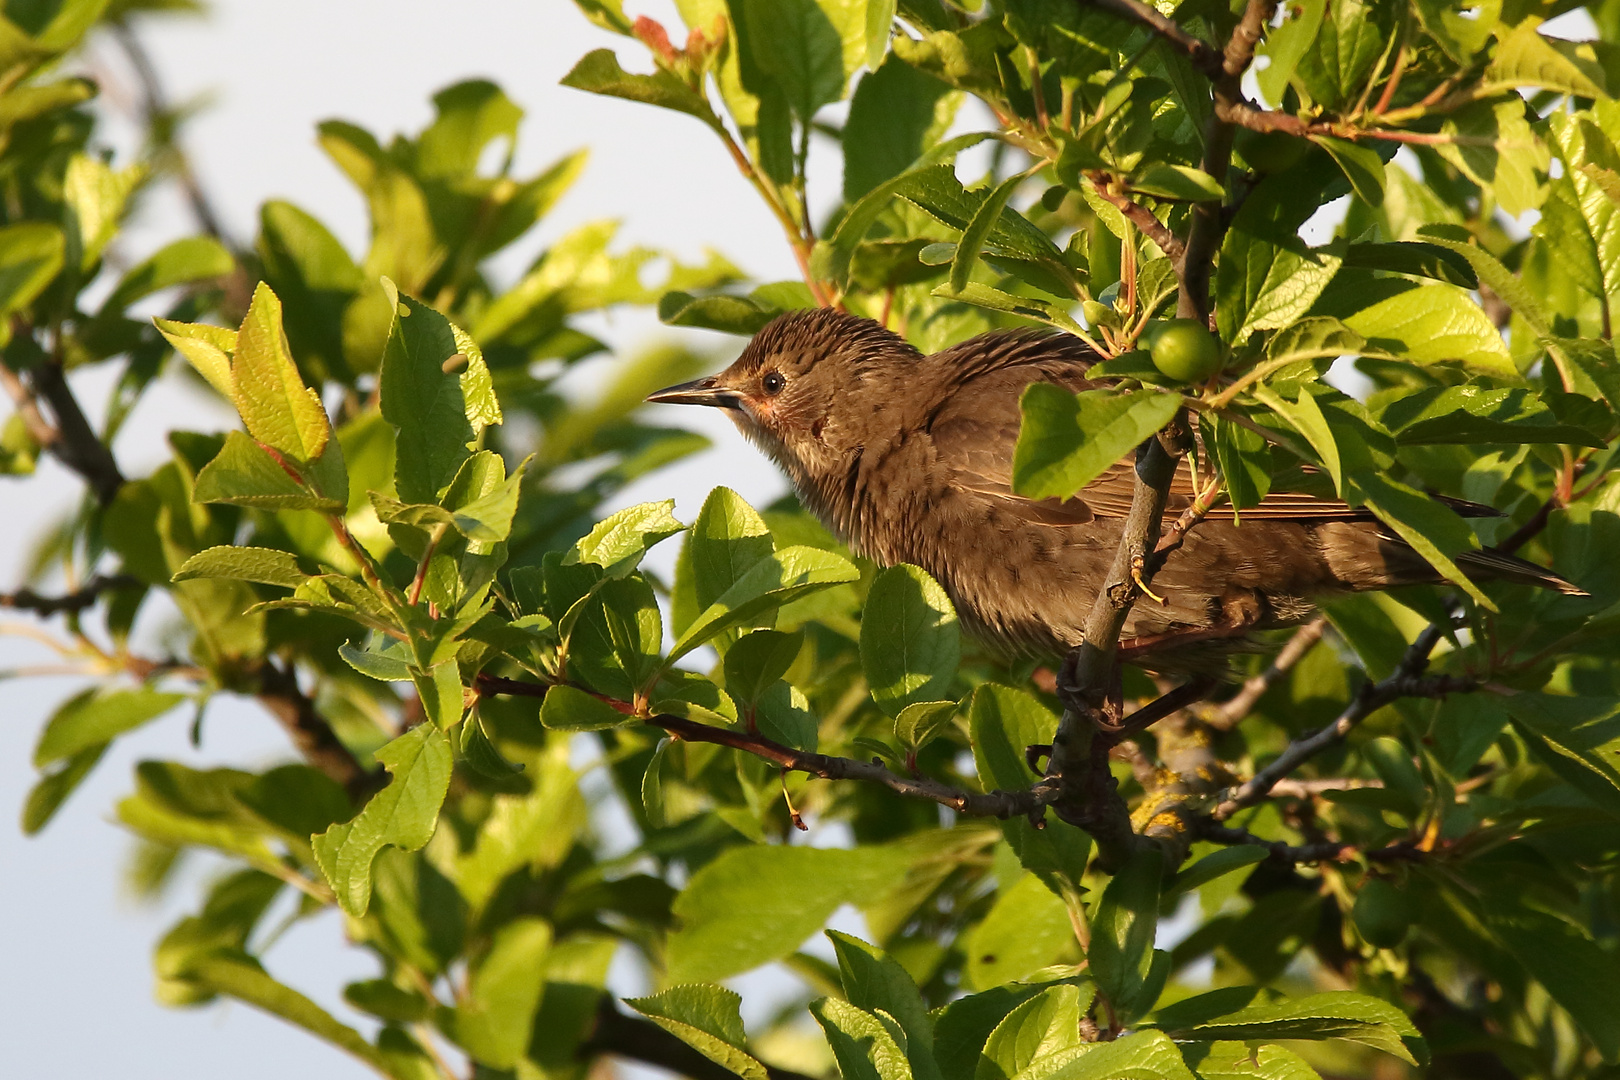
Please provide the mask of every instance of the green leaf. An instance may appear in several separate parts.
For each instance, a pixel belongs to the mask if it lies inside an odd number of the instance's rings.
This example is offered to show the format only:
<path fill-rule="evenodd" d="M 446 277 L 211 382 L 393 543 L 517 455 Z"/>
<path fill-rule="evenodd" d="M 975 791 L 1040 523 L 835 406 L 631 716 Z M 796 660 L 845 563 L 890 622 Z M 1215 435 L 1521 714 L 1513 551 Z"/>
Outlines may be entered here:
<path fill-rule="evenodd" d="M 843 192 L 846 202 L 853 204 L 881 184 L 892 180 L 914 164 L 947 128 L 962 97 L 950 88 L 891 55 L 860 80 L 855 90 L 843 134 L 844 161 Z M 886 5 L 892 17 L 892 1 L 870 0 L 867 14 L 876 21 Z M 889 26 L 887 20 L 882 28 L 881 47 L 887 47 Z M 869 46 L 879 46 L 879 40 L 869 36 Z"/>
<path fill-rule="evenodd" d="M 747 1040 L 740 1012 L 741 997 L 730 989 L 710 984 L 692 984 L 672 987 L 651 997 L 625 999 L 627 1003 L 710 1060 L 745 1080 L 768 1080 L 767 1068 L 747 1051 Z"/>
<path fill-rule="evenodd" d="M 1120 394 L 1104 390 L 1086 391 L 1077 395 L 1049 383 L 1033 383 L 1025 390 L 1021 402 L 1023 421 L 1014 457 L 1013 478 L 1016 492 L 1031 498 L 1070 497 L 1164 426 L 1181 406 L 1181 396 L 1148 390 Z"/>
<path fill-rule="evenodd" d="M 1022 1075 L 1024 1080 L 1197 1080 L 1187 1067 L 1175 1044 L 1160 1031 L 1138 1031 L 1111 1042 L 1094 1043 L 1050 1055 L 1033 1063 Z"/>
<path fill-rule="evenodd" d="M 861 624 L 860 648 L 862 663 L 874 700 L 893 718 L 908 705 L 945 698 L 953 683 L 960 658 L 960 638 L 955 610 L 943 588 L 921 568 L 902 563 L 882 570 L 870 586 Z"/>
<path fill-rule="evenodd" d="M 753 53 L 752 62 L 779 84 L 796 116 L 807 125 L 821 107 L 843 97 L 846 77 L 843 36 L 824 8 L 814 0 L 743 0 L 748 28 L 745 45 Z"/>
<path fill-rule="evenodd" d="M 1164 875 L 1163 853 L 1156 845 L 1137 849 L 1104 890 L 1092 920 L 1092 933 L 1088 954 L 1090 969 L 1101 993 L 1112 1003 L 1123 1019 L 1136 1017 L 1151 1008 L 1154 1002 L 1145 998 L 1158 993 L 1151 977 L 1161 889 Z"/>
<path fill-rule="evenodd" d="M 723 668 L 727 693 L 735 699 L 752 704 L 758 701 L 775 684 L 784 677 L 801 651 L 804 641 L 803 632 L 789 634 L 770 630 L 755 630 L 742 636 L 726 651 Z"/>
<path fill-rule="evenodd" d="M 457 1002 L 450 1025 L 455 1041 L 480 1063 L 497 1069 L 511 1068 L 523 1059 L 533 1033 L 533 1018 L 538 1009 L 545 986 L 545 959 L 553 941 L 551 927 L 541 919 L 523 916 L 498 928 L 488 951 L 472 972 L 467 993 Z"/>
<path fill-rule="evenodd" d="M 1224 1040 L 1311 1040 L 1342 1039 L 1379 1049 L 1415 1066 L 1427 1060 L 1427 1045 L 1404 1013 L 1387 1003 L 1365 995 L 1344 991 L 1334 991 L 1263 1005 L 1253 1006 L 1170 1033 L 1179 1040 L 1209 1041 Z"/>
<path fill-rule="evenodd" d="M 1352 243 L 1346 248 L 1344 262 L 1345 267 L 1391 271 L 1410 276 L 1424 277 L 1471 289 L 1478 287 L 1478 279 L 1468 261 L 1434 244 L 1420 242 L 1403 241 L 1388 243 Z"/>
<path fill-rule="evenodd" d="M 938 166 L 939 162 L 952 160 L 960 152 L 997 135 L 988 131 L 958 136 L 941 143 L 924 153 L 910 169 L 870 190 L 851 206 L 828 241 L 818 244 L 812 259 L 812 269 L 817 275 L 842 283 L 848 280 L 851 260 L 857 247 L 895 197 L 922 173 Z"/>
<path fill-rule="evenodd" d="M 1066 903 L 1034 874 L 1023 874 L 1011 888 L 1003 890 L 983 920 L 967 934 L 965 943 L 966 963 L 964 974 L 972 987 L 979 990 L 1022 979 L 1056 961 L 1066 949 L 1078 950 Z"/>
<path fill-rule="evenodd" d="M 1603 98 L 1608 96 L 1604 68 L 1591 43 L 1550 39 L 1537 32 L 1538 22 L 1526 19 L 1502 37 L 1484 73 L 1484 82 L 1492 89 L 1540 88 L 1580 97 Z"/>
<path fill-rule="evenodd" d="M 565 685 L 557 685 L 548 690 L 540 711 L 541 724 L 550 729 L 576 731 L 599 730 L 634 722 L 634 718 L 615 710 L 611 705 L 584 691 Z"/>
<path fill-rule="evenodd" d="M 1241 521 L 1241 511 L 1258 505 L 1270 491 L 1272 465 L 1268 446 L 1263 435 L 1212 414 L 1203 414 L 1199 423 L 1206 445 L 1213 454 L 1234 511 L 1234 521 Z"/>
<path fill-rule="evenodd" d="M 1202 170 L 1189 166 L 1160 162 L 1147 162 L 1134 171 L 1127 182 L 1132 190 L 1166 199 L 1193 202 L 1218 200 L 1224 197 L 1224 188 L 1211 176 Z"/>
<path fill-rule="evenodd" d="M 989 235 L 998 223 L 1011 196 L 1026 178 L 1020 174 L 1002 181 L 977 208 L 963 230 L 950 266 L 948 281 L 951 293 L 959 293 L 967 287 L 975 262 L 978 258 Z"/>
<path fill-rule="evenodd" d="M 586 54 L 561 81 L 561 85 L 602 95 L 618 97 L 677 111 L 696 117 L 713 126 L 719 123 L 707 101 L 674 75 L 660 69 L 650 75 L 632 74 L 623 70 L 610 49 L 598 49 Z"/>
<path fill-rule="evenodd" d="M 1244 1043 L 1205 1044 L 1209 1052 L 1200 1058 L 1194 1047 L 1188 1047 L 1185 1056 L 1188 1062 L 1193 1065 L 1200 1080 L 1321 1080 L 1321 1076 L 1301 1057 L 1278 1045 L 1263 1045 L 1253 1050 Z"/>
<path fill-rule="evenodd" d="M 1334 251 L 1308 249 L 1297 231 L 1316 209 L 1315 186 L 1304 184 L 1290 172 L 1269 177 L 1257 187 L 1234 218 L 1222 244 L 1215 280 L 1217 317 L 1221 338 L 1235 345 L 1243 342 L 1253 331 L 1286 327 L 1304 317 L 1329 285 L 1343 259 Z"/>
<path fill-rule="evenodd" d="M 1471 444 L 1494 443 L 1510 445 L 1541 443 L 1595 446 L 1603 441 L 1584 429 L 1558 423 L 1555 414 L 1546 408 L 1537 396 L 1524 388 L 1495 388 L 1472 383 L 1457 386 L 1435 387 L 1417 391 L 1388 404 L 1379 418 L 1401 445 Z"/>
<path fill-rule="evenodd" d="M 1264 36 L 1258 51 L 1269 59 L 1269 66 L 1259 72 L 1257 80 L 1266 99 L 1274 104 L 1280 103 L 1300 60 L 1316 41 L 1327 5 L 1325 0 L 1306 0 L 1291 12 L 1292 17 Z"/>
<path fill-rule="evenodd" d="M 917 701 L 906 705 L 895 718 L 895 735 L 901 745 L 913 751 L 919 750 L 947 727 L 959 708 L 959 702 L 947 701 Z"/>
<path fill-rule="evenodd" d="M 441 729 L 447 729 L 459 723 L 465 710 L 465 697 L 457 663 L 453 659 L 434 664 L 427 672 L 413 667 L 411 677 L 428 721 Z"/>
<path fill-rule="evenodd" d="M 1382 206 L 1385 192 L 1385 162 L 1374 149 L 1348 140 L 1327 136 L 1313 136 L 1311 140 L 1328 152 L 1350 183 L 1356 195 L 1373 208 Z"/>
<path fill-rule="evenodd" d="M 65 256 L 65 238 L 59 227 L 43 222 L 24 222 L 0 228 L 0 316 L 8 316 L 26 309 L 55 277 L 62 268 Z"/>
<path fill-rule="evenodd" d="M 265 548 L 222 545 L 207 549 L 189 558 L 173 576 L 174 582 L 198 578 L 220 578 L 253 582 L 296 589 L 310 577 L 299 568 L 296 558 L 291 553 Z"/>
<path fill-rule="evenodd" d="M 699 869 L 675 900 L 673 912 L 679 921 L 667 944 L 667 977 L 673 982 L 710 981 L 729 977 L 791 954 L 843 904 L 870 900 L 896 885 L 907 873 L 907 862 L 894 851 L 876 846 L 850 850 L 773 846 L 733 847 Z"/>
<path fill-rule="evenodd" d="M 1038 986 L 1015 983 L 955 999 L 935 1014 L 935 1055 L 946 1080 L 973 1080 L 987 1040 L 997 1026 L 1018 1006 L 1041 991 Z"/>
<path fill-rule="evenodd" d="M 1466 259 L 1477 278 L 1506 302 L 1513 311 L 1523 317 L 1539 335 L 1546 336 L 1553 333 L 1551 324 L 1539 300 L 1521 278 L 1513 274 L 1492 255 L 1476 244 L 1455 238 L 1445 226 L 1431 226 L 1420 230 L 1419 235 L 1429 244 L 1446 249 Z"/>
<path fill-rule="evenodd" d="M 1445 116 L 1440 133 L 1448 138 L 1435 147 L 1441 155 L 1476 183 L 1493 192 L 1503 210 L 1513 217 L 1540 207 L 1549 192 L 1542 179 L 1549 167 L 1551 155 L 1526 118 L 1524 100 L 1515 92 L 1504 97 L 1475 101 Z"/>
<path fill-rule="evenodd" d="M 1059 719 L 1029 692 L 986 683 L 975 690 L 969 706 L 971 744 L 980 785 L 985 790 L 1019 791 L 1030 788 L 1038 779 L 1025 759 L 1028 746 L 1051 746 Z M 1038 830 L 1025 818 L 1016 818 L 1000 822 L 1003 833 L 1024 867 L 1038 875 L 1054 894 L 1077 896 L 1091 848 L 1089 836 L 1080 830 L 1047 828 Z"/>
<path fill-rule="evenodd" d="M 920 164 L 895 181 L 894 193 L 912 203 L 943 224 L 964 233 L 996 195 L 993 189 L 965 190 L 951 165 L 939 164 L 924 166 Z M 1065 267 L 1061 252 L 1047 235 L 1021 214 L 1005 207 L 990 222 L 982 243 L 989 253 Z"/>
<path fill-rule="evenodd" d="M 234 352 L 238 339 L 237 331 L 205 324 L 183 323 L 155 317 L 152 321 L 167 341 L 189 361 L 214 389 L 234 405 L 237 392 L 231 368 L 230 353 Z"/>
<path fill-rule="evenodd" d="M 378 761 L 392 776 L 389 785 L 372 797 L 353 820 L 332 826 L 312 839 L 316 858 L 344 911 L 357 918 L 366 914 L 372 891 L 372 865 L 379 851 L 387 844 L 412 852 L 425 844 L 431 836 L 448 788 L 452 766 L 452 755 L 447 736 L 433 724 L 421 724 L 390 742 L 375 753 Z"/>
<path fill-rule="evenodd" d="M 1565 920 L 1526 906 L 1515 905 L 1513 909 L 1489 916 L 1486 923 L 1530 975 L 1543 985 L 1552 998 L 1565 1008 L 1594 1043 L 1606 1061 L 1620 1057 L 1620 1016 L 1614 1005 L 1620 998 L 1620 969 L 1611 950 L 1594 941 L 1583 929 Z"/>
<path fill-rule="evenodd" d="M 1359 470 L 1345 477 L 1351 502 L 1364 505 L 1373 511 L 1447 580 L 1461 587 L 1480 605 L 1490 611 L 1497 611 L 1496 605 L 1475 586 L 1455 563 L 1455 556 L 1476 549 L 1477 541 L 1467 523 L 1448 506 L 1407 485 L 1370 471 Z"/>
<path fill-rule="evenodd" d="M 1620 703 L 1608 698 L 1522 693 L 1502 699 L 1516 726 L 1538 758 L 1568 783 L 1577 788 L 1612 815 L 1620 816 Z"/>
<path fill-rule="evenodd" d="M 1083 332 L 1067 311 L 1065 305 L 1016 295 L 976 282 L 970 282 L 961 290 L 953 292 L 947 283 L 933 289 L 931 295 L 1013 315 L 1069 333 L 1078 334 Z"/>
<path fill-rule="evenodd" d="M 406 503 L 437 503 L 471 453 L 467 445 L 476 435 L 468 416 L 461 378 L 455 370 L 445 370 L 446 361 L 461 352 L 451 325 L 442 314 L 394 290 L 388 291 L 396 310 L 383 357 L 379 381 L 381 413 L 396 430 L 395 483 L 399 499 Z"/>
<path fill-rule="evenodd" d="M 343 467 L 340 445 L 334 440 L 329 442 L 320 460 L 302 474 L 302 485 L 264 448 L 243 432 L 231 431 L 226 434 L 223 450 L 197 475 L 192 497 L 198 503 L 219 502 L 267 509 L 341 511 L 346 508 L 347 475 Z M 329 479 L 342 481 L 328 491 L 317 488 L 315 483 Z"/>
<path fill-rule="evenodd" d="M 794 546 L 776 552 L 757 561 L 699 615 L 676 642 L 667 659 L 671 662 L 726 630 L 748 625 L 761 616 L 808 594 L 859 579 L 859 572 L 851 562 L 833 553 L 805 546 Z"/>
<path fill-rule="evenodd" d="M 927 1006 L 913 979 L 896 960 L 877 947 L 838 931 L 826 931 L 836 953 L 846 1000 L 855 1007 L 876 1014 L 880 1012 L 895 1020 L 905 1037 L 905 1051 L 915 1080 L 942 1080 L 933 1055 L 934 1025 Z"/>
<path fill-rule="evenodd" d="M 189 960 L 183 970 L 184 978 L 214 993 L 230 996 L 299 1027 L 347 1052 L 386 1075 L 392 1074 L 380 1053 L 355 1030 L 339 1022 L 312 1000 L 269 976 L 254 959 L 234 950 L 220 950 L 201 954 Z"/>
<path fill-rule="evenodd" d="M 271 200 L 261 205 L 257 248 L 264 265 L 265 278 L 285 304 L 284 323 L 294 354 L 308 367 L 315 361 L 332 373 L 348 372 L 350 359 L 344 347 L 345 312 L 368 283 L 366 275 L 327 227 L 302 209 L 282 200 Z M 376 366 L 377 354 L 353 357 L 356 366 L 368 370 Z M 373 294 L 382 308 L 380 292 Z"/>
<path fill-rule="evenodd" d="M 38 769 L 109 743 L 118 736 L 156 719 L 187 699 L 186 695 L 160 692 L 144 687 L 132 690 L 86 691 L 67 700 L 48 719 L 33 753 L 33 763 Z"/>
<path fill-rule="evenodd" d="M 914 1080 L 905 1050 L 900 1047 L 899 1039 L 903 1038 L 896 1023 L 834 998 L 826 998 L 813 1003 L 809 1009 L 822 1028 L 844 1080 Z"/>
<path fill-rule="evenodd" d="M 332 430 L 319 396 L 305 385 L 294 363 L 282 324 L 281 302 L 263 281 L 256 287 L 251 305 L 239 331 L 231 370 L 235 392 L 234 401 L 250 434 L 260 443 L 287 455 L 300 463 L 313 462 L 322 456 Z"/>
<path fill-rule="evenodd" d="M 673 516 L 674 499 L 644 503 L 621 510 L 598 523 L 564 555 L 564 565 L 582 563 L 602 566 L 608 578 L 622 578 L 636 569 L 649 549 L 663 540 L 685 530 L 685 526 Z"/>
<path fill-rule="evenodd" d="M 1258 846 L 1244 845 L 1221 849 L 1206 856 L 1179 872 L 1164 891 L 1164 896 L 1168 898 L 1182 895 L 1195 890 L 1227 874 L 1255 865 L 1268 857 L 1268 849 Z"/>
<path fill-rule="evenodd" d="M 992 1032 L 985 1046 L 975 1074 L 975 1080 L 1012 1080 L 1038 1060 L 1081 1046 L 1080 1023 L 1094 996 L 1094 988 L 1065 983 L 1049 987 L 1012 1010 Z"/>
<path fill-rule="evenodd" d="M 520 494 L 523 475 L 529 463 L 527 458 L 508 478 L 503 459 L 493 451 L 478 451 L 464 462 L 443 496 L 443 506 L 448 512 L 448 520 L 463 536 L 477 543 L 476 554 L 487 554 L 491 545 L 508 539 Z"/>
<path fill-rule="evenodd" d="M 101 759 L 110 744 L 102 743 L 85 749 L 68 759 L 59 768 L 46 772 L 30 790 L 25 800 L 21 816 L 21 827 L 24 834 L 31 836 L 40 832 Z"/>
<path fill-rule="evenodd" d="M 474 911 L 482 911 L 508 876 L 527 866 L 543 872 L 560 864 L 574 847 L 575 840 L 588 821 L 589 809 L 578 787 L 578 777 L 568 763 L 565 745 L 562 753 L 549 750 L 533 774 L 533 787 L 527 795 L 494 795 L 489 814 L 480 827 L 474 849 L 456 858 L 453 877 L 457 888 Z"/>
<path fill-rule="evenodd" d="M 217 240 L 206 235 L 174 241 L 125 272 L 100 308 L 100 317 L 123 312 L 129 305 L 152 294 L 174 286 L 223 277 L 231 273 L 235 267 L 234 256 Z"/>
<path fill-rule="evenodd" d="M 725 294 L 699 296 L 673 289 L 662 296 L 658 304 L 658 318 L 666 324 L 707 329 L 744 336 L 752 336 L 781 313 L 780 309 L 750 297 Z"/>

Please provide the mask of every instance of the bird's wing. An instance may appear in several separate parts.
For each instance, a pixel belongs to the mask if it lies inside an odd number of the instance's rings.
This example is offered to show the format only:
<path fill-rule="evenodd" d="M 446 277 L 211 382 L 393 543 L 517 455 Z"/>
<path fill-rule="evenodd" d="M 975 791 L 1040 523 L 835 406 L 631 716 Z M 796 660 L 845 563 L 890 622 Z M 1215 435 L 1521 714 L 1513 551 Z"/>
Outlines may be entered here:
<path fill-rule="evenodd" d="M 1013 362 L 971 375 L 934 411 L 929 429 L 939 465 L 951 486 L 1000 501 L 1006 508 L 1035 523 L 1054 526 L 1077 525 L 1102 517 L 1122 517 L 1128 514 L 1134 489 L 1133 458 L 1121 459 L 1070 499 L 1033 500 L 1015 494 L 1012 489 L 1012 463 L 1021 417 L 1019 399 L 1025 386 L 1040 380 L 1078 391 L 1093 386 L 1085 378 L 1086 363 L 1078 362 L 1068 348 L 1044 357 L 1027 349 Z M 1268 496 L 1259 506 L 1242 511 L 1244 517 L 1313 521 L 1368 520 L 1372 515 L 1340 501 L 1292 491 L 1279 491 Z M 1199 490 L 1190 462 L 1184 458 L 1174 476 L 1165 514 L 1174 517 L 1191 505 Z M 1211 509 L 1209 519 L 1232 520 L 1233 512 L 1229 505 Z"/>

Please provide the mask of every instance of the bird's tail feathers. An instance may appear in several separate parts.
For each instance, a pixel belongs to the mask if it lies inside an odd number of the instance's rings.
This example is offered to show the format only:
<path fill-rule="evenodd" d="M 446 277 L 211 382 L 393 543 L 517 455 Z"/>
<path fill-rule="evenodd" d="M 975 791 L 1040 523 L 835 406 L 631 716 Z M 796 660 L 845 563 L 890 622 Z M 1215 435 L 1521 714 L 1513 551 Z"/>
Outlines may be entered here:
<path fill-rule="evenodd" d="M 1542 588 L 1549 588 L 1570 596 L 1586 596 L 1590 594 L 1565 578 L 1546 568 L 1515 556 L 1487 549 L 1462 553 L 1456 557 L 1457 566 L 1472 576 L 1476 574 L 1486 579 L 1512 582 Z"/>

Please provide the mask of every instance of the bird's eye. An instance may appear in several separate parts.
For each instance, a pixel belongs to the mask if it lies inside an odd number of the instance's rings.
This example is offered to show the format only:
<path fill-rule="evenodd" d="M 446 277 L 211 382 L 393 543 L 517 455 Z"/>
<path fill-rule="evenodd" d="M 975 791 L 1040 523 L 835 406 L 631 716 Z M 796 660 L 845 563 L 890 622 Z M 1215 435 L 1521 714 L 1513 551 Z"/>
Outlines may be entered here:
<path fill-rule="evenodd" d="M 772 370 L 763 376 L 761 384 L 766 395 L 773 396 L 781 392 L 785 386 L 785 377 L 778 372 Z"/>

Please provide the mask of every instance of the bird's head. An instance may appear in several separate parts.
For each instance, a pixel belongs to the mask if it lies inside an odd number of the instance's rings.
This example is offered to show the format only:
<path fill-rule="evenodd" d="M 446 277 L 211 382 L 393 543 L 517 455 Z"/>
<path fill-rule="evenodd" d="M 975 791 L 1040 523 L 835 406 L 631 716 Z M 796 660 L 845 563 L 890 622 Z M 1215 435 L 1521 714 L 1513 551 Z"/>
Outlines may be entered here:
<path fill-rule="evenodd" d="M 730 367 L 717 374 L 660 390 L 647 398 L 648 402 L 702 405 L 724 409 L 740 431 L 767 452 L 802 487 L 815 485 L 834 474 L 872 435 L 875 415 L 890 410 L 895 404 L 890 376 L 899 364 L 908 366 L 921 355 L 902 338 L 871 320 L 828 309 L 792 311 L 765 325 Z"/>

